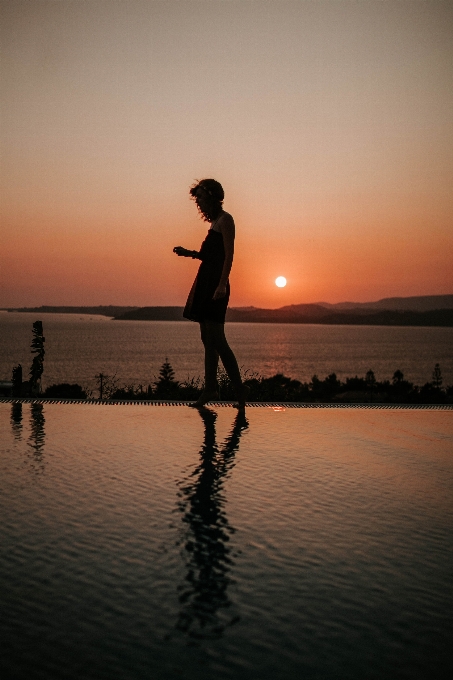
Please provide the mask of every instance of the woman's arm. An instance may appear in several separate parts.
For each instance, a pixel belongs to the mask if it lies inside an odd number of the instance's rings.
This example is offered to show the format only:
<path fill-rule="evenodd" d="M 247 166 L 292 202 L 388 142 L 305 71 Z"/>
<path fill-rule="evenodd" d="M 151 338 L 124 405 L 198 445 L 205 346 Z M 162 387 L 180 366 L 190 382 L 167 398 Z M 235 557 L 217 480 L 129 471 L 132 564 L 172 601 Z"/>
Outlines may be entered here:
<path fill-rule="evenodd" d="M 179 256 L 186 257 L 190 257 L 193 259 L 201 259 L 200 253 L 198 251 L 194 251 L 188 250 L 180 246 L 178 246 L 173 249 L 173 252 Z"/>
<path fill-rule="evenodd" d="M 231 215 L 225 213 L 222 218 L 219 225 L 223 238 L 225 254 L 225 258 L 221 276 L 218 286 L 214 294 L 213 299 L 218 299 L 224 297 L 226 294 L 226 288 L 233 261 L 234 251 L 235 227 L 234 221 Z"/>

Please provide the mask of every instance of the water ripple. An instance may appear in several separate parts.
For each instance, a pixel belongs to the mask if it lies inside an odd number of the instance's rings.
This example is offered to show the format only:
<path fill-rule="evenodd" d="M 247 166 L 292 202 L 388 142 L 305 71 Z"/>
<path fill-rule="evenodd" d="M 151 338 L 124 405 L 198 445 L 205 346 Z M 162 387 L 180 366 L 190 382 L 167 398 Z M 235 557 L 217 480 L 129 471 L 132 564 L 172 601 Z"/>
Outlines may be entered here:
<path fill-rule="evenodd" d="M 417 679 L 451 677 L 453 525 L 453 428 L 450 413 L 437 411 L 357 411 L 326 409 L 249 409 L 246 423 L 231 408 L 200 413 L 184 407 L 95 409 L 87 405 L 0 404 L 0 544 L 0 632 L 4 643 L 0 664 L 3 677 L 90 679 L 257 679 Z"/>

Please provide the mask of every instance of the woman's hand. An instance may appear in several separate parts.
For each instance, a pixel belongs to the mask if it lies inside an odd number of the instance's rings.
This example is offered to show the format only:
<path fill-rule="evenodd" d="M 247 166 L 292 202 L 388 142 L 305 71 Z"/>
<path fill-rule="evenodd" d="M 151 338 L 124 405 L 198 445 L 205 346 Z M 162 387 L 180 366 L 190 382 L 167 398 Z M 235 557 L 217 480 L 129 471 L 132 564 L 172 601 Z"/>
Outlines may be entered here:
<path fill-rule="evenodd" d="M 179 256 L 187 257 L 191 257 L 192 255 L 192 251 L 190 251 L 180 246 L 178 246 L 173 249 L 173 252 Z"/>
<path fill-rule="evenodd" d="M 226 284 L 221 284 L 220 282 L 219 284 L 215 291 L 213 296 L 213 300 L 221 299 L 222 298 L 226 296 L 227 292 L 227 288 Z"/>

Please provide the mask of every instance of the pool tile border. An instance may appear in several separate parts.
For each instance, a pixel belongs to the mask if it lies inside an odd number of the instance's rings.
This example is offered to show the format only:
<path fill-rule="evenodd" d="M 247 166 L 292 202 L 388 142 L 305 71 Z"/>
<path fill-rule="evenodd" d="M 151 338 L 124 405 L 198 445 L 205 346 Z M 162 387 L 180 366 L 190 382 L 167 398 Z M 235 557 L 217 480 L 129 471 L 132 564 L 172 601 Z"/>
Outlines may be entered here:
<path fill-rule="evenodd" d="M 365 409 L 400 410 L 420 410 L 453 411 L 453 404 L 402 404 L 366 402 L 360 403 L 339 403 L 331 402 L 315 403 L 271 401 L 269 402 L 250 402 L 246 403 L 247 408 L 287 408 L 310 409 Z M 116 400 L 43 398 L 38 397 L 32 398 L 22 398 L 0 397 L 0 403 L 51 404 L 81 404 L 99 406 L 186 406 L 195 402 L 191 401 L 156 400 Z M 232 401 L 213 401 L 206 404 L 211 407 L 233 407 L 236 403 Z"/>

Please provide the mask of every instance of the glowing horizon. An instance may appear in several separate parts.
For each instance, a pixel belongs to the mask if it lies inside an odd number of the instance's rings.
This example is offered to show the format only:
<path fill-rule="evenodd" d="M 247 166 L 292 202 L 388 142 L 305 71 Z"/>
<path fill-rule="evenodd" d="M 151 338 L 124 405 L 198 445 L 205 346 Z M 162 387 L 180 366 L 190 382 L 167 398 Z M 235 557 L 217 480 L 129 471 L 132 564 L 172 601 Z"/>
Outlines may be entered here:
<path fill-rule="evenodd" d="M 178 259 L 171 251 L 176 244 L 198 250 L 206 230 L 187 194 L 194 179 L 213 176 L 225 186 L 225 209 L 234 216 L 237 232 L 235 259 L 231 276 L 231 307 L 276 307 L 311 302 L 373 301 L 386 297 L 450 294 L 453 290 L 452 252 L 453 168 L 450 146 L 453 62 L 451 31 L 453 9 L 448 3 L 316 2 L 188 2 L 58 3 L 43 0 L 39 3 L 5 3 L 1 4 L 2 69 L 1 299 L 0 307 L 55 305 L 183 305 L 197 270 L 197 261 Z M 277 288 L 274 279 L 283 273 L 291 285 Z"/>

